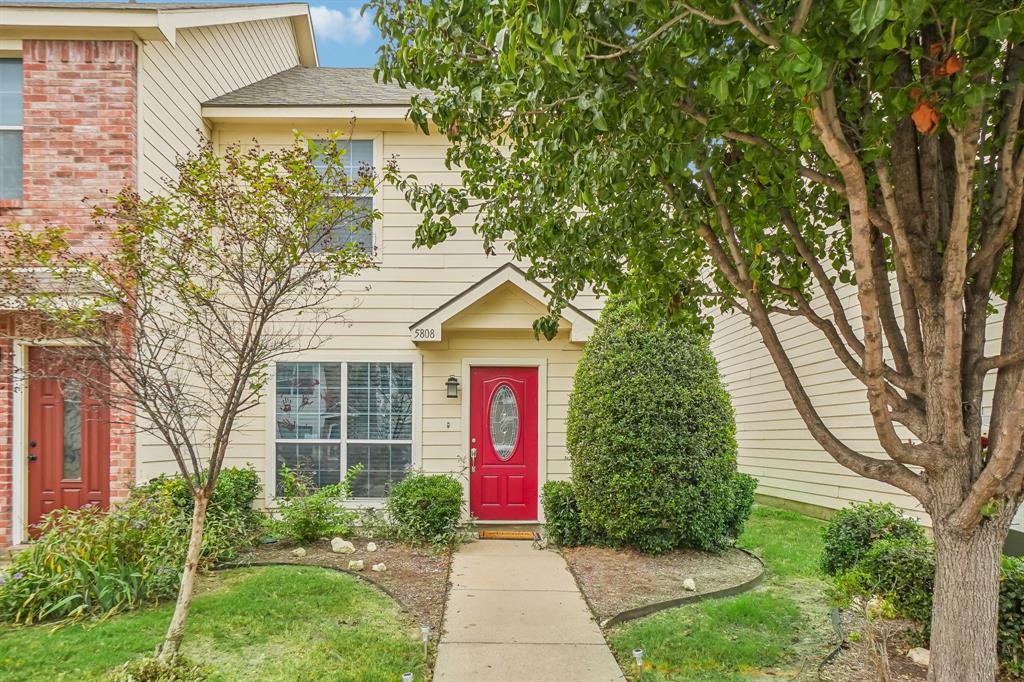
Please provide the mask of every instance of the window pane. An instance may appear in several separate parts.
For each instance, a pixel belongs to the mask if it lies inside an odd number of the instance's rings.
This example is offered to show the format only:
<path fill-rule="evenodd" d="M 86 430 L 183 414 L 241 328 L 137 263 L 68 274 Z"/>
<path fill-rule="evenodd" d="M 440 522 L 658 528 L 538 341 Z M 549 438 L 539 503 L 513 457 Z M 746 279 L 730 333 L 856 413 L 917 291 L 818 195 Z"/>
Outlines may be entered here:
<path fill-rule="evenodd" d="M 279 363 L 277 367 L 276 392 L 277 439 L 341 439 L 341 366 L 337 363 Z"/>
<path fill-rule="evenodd" d="M 373 140 L 344 140 L 338 142 L 338 148 L 346 152 L 341 159 L 341 163 L 348 177 L 354 181 L 362 173 L 370 172 L 373 168 Z M 322 148 L 327 144 L 323 139 L 314 142 L 315 146 Z M 327 165 L 322 161 L 314 161 L 315 165 L 322 170 Z"/>
<path fill-rule="evenodd" d="M 411 444 L 389 444 L 385 443 L 359 444 L 349 443 L 348 448 L 348 467 L 363 464 L 363 469 L 353 482 L 353 497 L 383 498 L 387 496 L 394 485 L 404 479 L 411 467 Z"/>
<path fill-rule="evenodd" d="M 353 200 L 354 204 L 353 209 L 343 220 L 331 228 L 329 240 L 324 241 L 324 248 L 341 248 L 350 243 L 359 245 L 364 252 L 369 253 L 373 252 L 373 226 L 367 222 L 367 218 L 372 211 L 372 197 L 360 197 Z"/>
<path fill-rule="evenodd" d="M 349 468 L 360 464 L 364 468 L 353 484 L 353 495 L 357 497 L 385 497 L 393 485 L 404 478 L 411 465 L 412 443 L 395 443 L 386 441 L 404 440 L 409 441 L 412 437 L 412 365 L 408 363 L 349 363 L 347 379 L 348 427 L 347 461 Z M 352 440 L 381 441 L 368 443 L 353 443 Z"/>
<path fill-rule="evenodd" d="M 350 168 L 357 173 L 360 167 L 368 168 L 373 168 L 373 140 L 351 140 L 344 145 L 347 151 L 346 158 Z"/>
<path fill-rule="evenodd" d="M 23 86 L 22 61 L 18 59 L 0 59 L 0 125 L 9 126 L 22 126 L 23 118 L 22 90 Z"/>
<path fill-rule="evenodd" d="M 63 385 L 63 467 L 62 478 L 68 480 L 76 480 L 81 478 L 81 390 L 77 382 L 69 381 Z"/>
<path fill-rule="evenodd" d="M 409 440 L 412 436 L 412 369 L 409 363 L 348 363 L 348 439 L 353 440 Z"/>
<path fill-rule="evenodd" d="M 21 199 L 23 191 L 22 172 L 22 131 L 0 131 L 0 199 Z"/>
<path fill-rule="evenodd" d="M 276 448 L 277 494 L 282 496 L 283 490 L 280 474 L 282 467 L 286 466 L 315 487 L 320 487 L 340 482 L 341 463 L 340 444 L 277 443 Z"/>

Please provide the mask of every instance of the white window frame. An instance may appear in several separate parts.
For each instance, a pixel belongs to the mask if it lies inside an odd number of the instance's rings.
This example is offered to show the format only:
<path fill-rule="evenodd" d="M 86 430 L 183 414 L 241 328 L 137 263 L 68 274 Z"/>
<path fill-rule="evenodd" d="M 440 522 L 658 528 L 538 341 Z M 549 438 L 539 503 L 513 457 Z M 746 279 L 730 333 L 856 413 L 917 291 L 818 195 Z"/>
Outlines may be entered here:
<path fill-rule="evenodd" d="M 10 131 L 22 132 L 22 148 L 21 163 L 24 174 L 24 120 L 21 125 L 0 125 L 0 131 L 6 132 Z M 22 107 L 24 107 L 24 61 L 21 57 L 5 56 L 0 52 L 0 59 L 18 61 L 22 63 Z M 23 174 L 21 191 L 18 197 L 8 197 L 0 196 L 0 201 L 24 201 L 24 176 Z M 377 163 L 375 157 L 375 164 Z"/>
<path fill-rule="evenodd" d="M 404 443 L 408 441 L 348 440 L 347 417 L 347 385 L 348 363 L 403 363 L 412 365 L 411 470 L 419 470 L 422 466 L 422 385 L 422 356 L 417 353 L 384 351 L 372 354 L 340 353 L 336 351 L 310 351 L 278 359 L 270 368 L 267 384 L 268 388 L 266 404 L 265 441 L 265 475 L 268 506 L 279 507 L 282 501 L 277 495 L 276 447 L 278 443 L 323 444 L 338 444 L 340 448 L 340 476 L 344 478 L 348 462 L 347 443 Z M 277 439 L 276 398 L 276 386 L 277 366 L 283 363 L 331 363 L 341 365 L 341 392 L 343 399 L 341 404 L 340 439 Z M 386 498 L 353 497 L 342 502 L 345 507 L 361 508 L 382 506 Z"/>
<path fill-rule="evenodd" d="M 353 142 L 368 141 L 372 143 L 373 171 L 378 182 L 384 167 L 383 142 L 383 132 L 372 134 L 353 134 L 352 136 L 339 138 L 338 142 Z M 373 225 L 371 230 L 373 251 L 372 256 L 375 263 L 381 263 L 383 250 L 383 218 L 373 220 Z M 383 216 L 383 202 L 382 191 L 379 189 L 372 194 L 372 208 Z M 332 192 L 333 196 L 348 198 L 353 196 L 339 192 Z M 314 136 L 313 139 L 320 140 L 327 138 Z"/>

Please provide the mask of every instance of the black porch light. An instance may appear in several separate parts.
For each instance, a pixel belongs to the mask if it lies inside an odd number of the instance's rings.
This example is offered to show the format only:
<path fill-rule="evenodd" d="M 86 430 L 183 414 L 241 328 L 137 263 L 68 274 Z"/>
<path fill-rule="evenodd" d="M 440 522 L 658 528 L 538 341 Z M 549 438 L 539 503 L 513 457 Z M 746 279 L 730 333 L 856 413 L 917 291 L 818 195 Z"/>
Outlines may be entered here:
<path fill-rule="evenodd" d="M 449 398 L 458 398 L 458 394 L 459 380 L 453 375 L 448 378 L 446 382 L 447 396 Z"/>

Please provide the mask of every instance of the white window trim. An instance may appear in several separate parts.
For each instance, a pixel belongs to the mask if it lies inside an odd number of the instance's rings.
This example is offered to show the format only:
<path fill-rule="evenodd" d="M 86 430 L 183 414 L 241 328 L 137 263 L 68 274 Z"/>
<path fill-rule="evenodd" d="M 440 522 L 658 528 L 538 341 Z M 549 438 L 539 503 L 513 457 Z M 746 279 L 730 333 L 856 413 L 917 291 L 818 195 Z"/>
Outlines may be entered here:
<path fill-rule="evenodd" d="M 338 142 L 347 142 L 370 141 L 372 145 L 373 171 L 378 183 L 384 168 L 383 139 L 383 132 L 372 134 L 354 134 L 350 137 L 339 138 Z M 372 228 L 373 250 L 373 263 L 380 264 L 383 258 L 383 193 L 379 187 L 372 195 L 372 208 L 381 214 L 381 218 L 374 220 Z M 336 192 L 332 195 L 346 198 L 353 196 Z M 326 139 L 321 137 L 314 136 L 314 139 Z"/>
<path fill-rule="evenodd" d="M 341 380 L 341 391 L 345 399 L 342 404 L 343 414 L 347 414 L 347 363 L 376 362 L 405 363 L 412 365 L 412 411 L 411 470 L 422 469 L 422 357 L 419 353 L 383 351 L 371 354 L 336 351 L 316 350 L 279 358 L 271 367 L 268 375 L 265 423 L 265 497 L 268 507 L 279 508 L 282 501 L 277 495 L 276 444 L 280 442 L 295 442 L 309 444 L 322 443 L 341 444 L 341 476 L 347 469 L 347 419 L 341 419 L 341 439 L 276 439 L 276 381 L 277 365 L 283 363 L 336 363 L 342 365 Z M 377 508 L 383 505 L 386 498 L 354 498 L 343 501 L 343 506 L 353 508 Z M 365 441 L 376 443 L 405 441 Z"/>
<path fill-rule="evenodd" d="M 0 131 L 16 131 L 24 133 L 24 121 L 21 125 L 0 125 Z M 24 201 L 24 175 L 22 181 L 22 186 L 20 196 L 16 198 L 12 197 L 6 197 L 0 196 L 0 200 L 11 201 Z M 23 63 L 23 60 L 20 54 L 17 57 L 0 55 L 0 59 L 15 59 Z M 24 134 L 22 137 L 22 156 L 21 161 L 23 173 L 24 173 Z M 24 88 L 22 91 L 22 107 L 24 107 Z M 24 70 L 23 72 L 22 79 L 24 84 Z"/>

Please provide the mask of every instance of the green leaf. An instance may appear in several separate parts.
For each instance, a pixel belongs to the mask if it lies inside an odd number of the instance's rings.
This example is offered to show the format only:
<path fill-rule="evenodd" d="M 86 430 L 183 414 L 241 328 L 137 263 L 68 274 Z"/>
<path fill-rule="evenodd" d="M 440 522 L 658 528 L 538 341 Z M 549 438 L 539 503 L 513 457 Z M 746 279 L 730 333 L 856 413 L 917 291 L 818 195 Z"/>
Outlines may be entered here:
<path fill-rule="evenodd" d="M 999 14 L 994 17 L 992 21 L 982 28 L 980 32 L 983 36 L 999 41 L 1004 40 L 1009 36 L 1013 29 L 1013 23 L 1011 18 L 1006 14 Z"/>
<path fill-rule="evenodd" d="M 869 32 L 880 24 L 886 19 L 891 7 L 891 0 L 862 0 L 861 5 L 850 15 L 850 26 L 852 31 L 856 34 Z"/>

